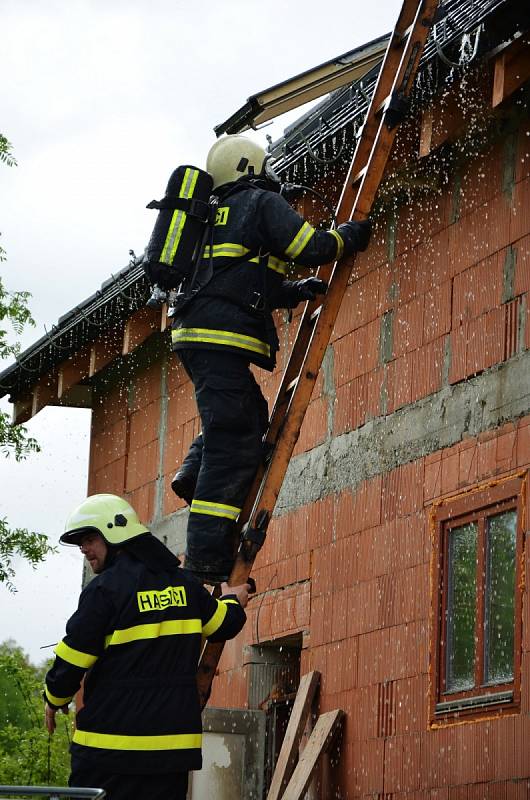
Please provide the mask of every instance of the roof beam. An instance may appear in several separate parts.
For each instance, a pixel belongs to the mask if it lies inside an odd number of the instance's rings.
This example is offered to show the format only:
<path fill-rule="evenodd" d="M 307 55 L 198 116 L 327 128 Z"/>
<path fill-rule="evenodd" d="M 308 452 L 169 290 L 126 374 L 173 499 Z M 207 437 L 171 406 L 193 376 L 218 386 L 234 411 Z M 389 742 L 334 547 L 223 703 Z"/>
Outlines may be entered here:
<path fill-rule="evenodd" d="M 492 107 L 496 108 L 515 91 L 530 79 L 530 36 L 526 34 L 510 44 L 507 48 L 498 54 L 495 60 L 492 100 Z"/>
<path fill-rule="evenodd" d="M 58 375 L 57 398 L 61 401 L 66 392 L 81 381 L 89 377 L 89 373 L 90 351 L 88 347 L 84 347 L 70 358 L 63 362 L 59 366 Z"/>
<path fill-rule="evenodd" d="M 125 327 L 123 340 L 122 355 L 126 356 L 132 352 L 150 336 L 161 329 L 161 311 L 144 307 L 133 314 L 126 322 Z"/>

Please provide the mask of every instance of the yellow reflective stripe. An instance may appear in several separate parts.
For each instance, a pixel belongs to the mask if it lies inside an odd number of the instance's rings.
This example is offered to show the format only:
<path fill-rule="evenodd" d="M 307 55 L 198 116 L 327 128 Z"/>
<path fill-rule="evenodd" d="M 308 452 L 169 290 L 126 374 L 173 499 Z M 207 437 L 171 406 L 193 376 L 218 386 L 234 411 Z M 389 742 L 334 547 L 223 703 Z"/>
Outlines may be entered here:
<path fill-rule="evenodd" d="M 54 653 L 65 661 L 76 666 L 87 669 L 97 661 L 98 656 L 96 656 L 79 651 L 72 648 L 63 641 L 60 641 L 56 647 Z"/>
<path fill-rule="evenodd" d="M 48 701 L 53 705 L 60 707 L 67 704 L 71 702 L 73 695 L 69 697 L 64 698 L 55 696 L 49 691 L 47 686 L 45 686 L 45 694 Z"/>
<path fill-rule="evenodd" d="M 209 637 L 219 629 L 225 619 L 227 612 L 227 604 L 217 600 L 217 608 L 207 624 L 203 626 L 202 633 L 204 637 Z"/>
<path fill-rule="evenodd" d="M 77 728 L 73 735 L 72 740 L 77 744 L 89 747 L 117 750 L 147 751 L 162 750 L 197 749 L 202 746 L 202 737 L 201 733 L 193 734 L 175 734 L 143 736 L 107 734 L 84 731 Z"/>
<path fill-rule="evenodd" d="M 337 261 L 341 259 L 343 254 L 344 246 L 344 241 L 340 235 L 336 230 L 330 230 L 329 233 L 334 236 L 337 242 L 337 248 L 336 259 Z"/>
<path fill-rule="evenodd" d="M 228 345 L 237 347 L 264 355 L 270 357 L 270 346 L 266 343 L 258 339 L 233 332 L 199 328 L 178 328 L 172 330 L 172 343 L 191 342 L 200 342 L 228 346 Z"/>
<path fill-rule="evenodd" d="M 227 242 L 227 243 L 214 244 L 213 248 L 209 245 L 206 246 L 204 251 L 203 258 L 209 258 L 211 253 L 215 257 L 238 257 L 243 256 L 250 252 L 249 248 L 244 247 L 240 244 Z"/>
<path fill-rule="evenodd" d="M 282 275 L 285 275 L 287 270 L 287 262 L 281 260 L 273 256 L 269 255 L 267 266 L 271 269 L 277 272 Z"/>
<path fill-rule="evenodd" d="M 168 620 L 157 623 L 146 624 L 134 626 L 130 628 L 117 630 L 105 638 L 105 647 L 116 645 L 125 644 L 130 642 L 167 636 L 187 634 L 200 634 L 202 630 L 201 619 L 196 619 L 174 620 Z"/>
<path fill-rule="evenodd" d="M 285 254 L 294 259 L 299 255 L 306 246 L 314 234 L 316 230 L 305 221 L 297 234 L 286 249 Z"/>
<path fill-rule="evenodd" d="M 235 521 L 242 509 L 240 508 L 225 504 L 193 499 L 190 512 L 227 518 Z"/>
<path fill-rule="evenodd" d="M 163 263 L 171 263 L 173 259 L 181 237 L 184 224 L 186 220 L 186 215 L 184 211 L 176 209 L 173 214 L 172 219 L 160 258 Z M 185 172 L 184 179 L 179 193 L 179 197 L 185 199 L 192 198 L 198 176 L 198 170 L 194 170 L 187 168 Z"/>
<path fill-rule="evenodd" d="M 238 601 L 234 599 L 228 598 L 230 599 L 222 599 L 221 597 L 221 602 L 222 602 L 226 604 L 231 604 L 240 605 Z"/>

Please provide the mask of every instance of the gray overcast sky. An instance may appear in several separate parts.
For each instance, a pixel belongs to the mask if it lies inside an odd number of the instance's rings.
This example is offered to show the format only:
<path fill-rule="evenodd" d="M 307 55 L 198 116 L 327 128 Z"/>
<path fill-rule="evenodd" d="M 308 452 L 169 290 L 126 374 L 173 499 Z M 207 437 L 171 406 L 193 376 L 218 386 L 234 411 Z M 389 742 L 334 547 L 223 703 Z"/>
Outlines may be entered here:
<path fill-rule="evenodd" d="M 204 0 L 201 4 L 173 0 L 0 0 L 2 43 L 0 55 L 0 130 L 13 144 L 19 167 L 0 167 L 0 229 L 9 260 L 0 267 L 7 288 L 32 291 L 31 307 L 38 326 L 23 333 L 23 346 L 31 344 L 64 313 L 98 289 L 100 284 L 128 262 L 129 247 L 141 254 L 154 223 L 153 212 L 144 209 L 147 202 L 162 195 L 171 170 L 181 162 L 204 166 L 206 154 L 214 139 L 213 127 L 242 105 L 248 96 L 392 30 L 401 0 L 381 0 L 371 5 L 362 0 L 336 0 L 332 5 L 319 0 L 258 2 L 254 0 Z M 40 413 L 27 427 L 43 446 L 43 453 L 21 464 L 0 460 L 0 513 L 14 525 L 39 529 L 56 538 L 69 511 L 86 495 L 89 411 L 50 408 Z M 35 571 L 20 566 L 15 596 L 0 585 L 0 640 L 13 636 L 37 662 L 43 656 L 38 647 L 61 637 L 65 619 L 75 607 L 80 581 L 80 560 L 76 552 L 62 547 L 61 552 Z M 265 132 L 279 137 L 286 121 L 282 118 L 257 137 L 265 145 Z"/>

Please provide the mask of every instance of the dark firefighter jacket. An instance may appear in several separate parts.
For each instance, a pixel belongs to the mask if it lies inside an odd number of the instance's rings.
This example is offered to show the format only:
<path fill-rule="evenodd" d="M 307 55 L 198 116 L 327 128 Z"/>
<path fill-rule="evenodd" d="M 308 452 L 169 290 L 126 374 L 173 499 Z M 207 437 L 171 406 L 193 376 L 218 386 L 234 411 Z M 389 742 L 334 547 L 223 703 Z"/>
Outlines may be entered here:
<path fill-rule="evenodd" d="M 223 348 L 243 355 L 250 361 L 269 370 L 273 370 L 279 345 L 271 313 L 276 308 L 293 308 L 299 301 L 293 282 L 285 279 L 288 262 L 313 267 L 341 257 L 344 242 L 336 231 L 317 231 L 307 222 L 278 194 L 239 180 L 220 195 L 212 241 L 206 247 L 194 287 L 203 287 L 178 309 L 173 323 L 172 340 L 174 349 L 193 347 L 212 349 Z"/>
<path fill-rule="evenodd" d="M 101 768 L 112 772 L 136 774 L 193 770 L 201 767 L 201 720 L 196 681 L 202 636 L 216 642 L 234 637 L 244 625 L 246 616 L 235 595 L 216 600 L 184 569 L 175 568 L 155 573 L 126 553 L 122 553 L 110 567 L 93 579 L 81 593 L 78 609 L 67 623 L 65 638 L 56 646 L 56 661 L 46 676 L 45 693 L 47 701 L 56 708 L 68 703 L 79 688 L 84 674 L 84 705 L 77 715 L 71 750 L 74 756 L 97 762 Z"/>

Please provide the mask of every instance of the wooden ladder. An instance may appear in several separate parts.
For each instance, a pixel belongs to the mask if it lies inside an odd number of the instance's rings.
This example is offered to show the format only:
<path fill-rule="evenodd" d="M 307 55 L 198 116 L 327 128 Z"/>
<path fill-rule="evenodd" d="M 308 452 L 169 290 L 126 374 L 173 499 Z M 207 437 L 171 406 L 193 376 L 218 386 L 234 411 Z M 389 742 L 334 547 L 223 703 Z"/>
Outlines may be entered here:
<path fill-rule="evenodd" d="M 294 447 L 296 443 L 321 365 L 351 273 L 353 259 L 348 259 L 319 267 L 317 276 L 328 283 L 328 290 L 323 299 L 307 303 L 275 403 L 265 440 L 271 455 L 268 465 L 259 469 L 239 518 L 242 537 L 240 548 L 229 581 L 230 585 L 244 584 L 248 579 L 256 556 L 263 543 Z M 361 220 L 368 216 L 383 175 L 398 126 L 405 116 L 422 52 L 435 16 L 438 0 L 404 0 L 396 25 L 390 39 L 372 98 L 336 211 L 337 225 L 352 219 Z M 215 673 L 223 648 L 223 643 L 206 643 L 198 668 L 198 687 L 202 708 L 206 705 Z"/>

